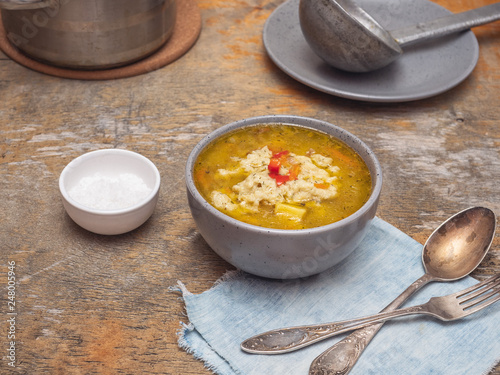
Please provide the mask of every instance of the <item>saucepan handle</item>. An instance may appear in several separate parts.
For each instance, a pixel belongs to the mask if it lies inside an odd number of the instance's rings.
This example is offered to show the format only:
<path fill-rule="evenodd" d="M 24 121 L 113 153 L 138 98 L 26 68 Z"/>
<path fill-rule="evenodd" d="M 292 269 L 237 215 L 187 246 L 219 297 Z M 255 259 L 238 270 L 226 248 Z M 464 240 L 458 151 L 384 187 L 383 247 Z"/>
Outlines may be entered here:
<path fill-rule="evenodd" d="M 47 7 L 51 6 L 56 0 L 0 0 L 0 9 L 17 10 L 31 9 L 35 9 Z"/>

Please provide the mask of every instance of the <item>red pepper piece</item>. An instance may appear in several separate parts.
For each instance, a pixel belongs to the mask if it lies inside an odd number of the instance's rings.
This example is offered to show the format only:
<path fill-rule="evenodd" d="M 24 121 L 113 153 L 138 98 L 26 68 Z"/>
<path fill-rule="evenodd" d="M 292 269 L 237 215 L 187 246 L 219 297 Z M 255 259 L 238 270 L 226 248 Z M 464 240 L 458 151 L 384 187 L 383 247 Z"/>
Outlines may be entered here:
<path fill-rule="evenodd" d="M 268 167 L 270 174 L 275 173 L 273 174 L 278 174 L 280 169 L 281 163 L 281 162 L 279 159 L 271 158 Z"/>
<path fill-rule="evenodd" d="M 272 178 L 276 180 L 277 187 L 285 183 L 290 179 L 288 175 L 282 175 L 274 173 L 270 173 L 269 176 Z"/>
<path fill-rule="evenodd" d="M 287 150 L 286 150 L 279 152 L 275 153 L 272 157 L 273 158 L 279 159 L 288 154 L 290 152 Z"/>
<path fill-rule="evenodd" d="M 288 150 L 283 150 L 285 151 L 278 152 L 272 155 L 270 162 L 268 166 L 269 174 L 270 177 L 276 180 L 277 187 L 291 180 L 296 180 L 299 172 L 299 165 L 293 165 L 290 169 L 287 175 L 280 175 L 279 172 L 282 163 L 286 161 L 286 157 L 289 152 Z"/>

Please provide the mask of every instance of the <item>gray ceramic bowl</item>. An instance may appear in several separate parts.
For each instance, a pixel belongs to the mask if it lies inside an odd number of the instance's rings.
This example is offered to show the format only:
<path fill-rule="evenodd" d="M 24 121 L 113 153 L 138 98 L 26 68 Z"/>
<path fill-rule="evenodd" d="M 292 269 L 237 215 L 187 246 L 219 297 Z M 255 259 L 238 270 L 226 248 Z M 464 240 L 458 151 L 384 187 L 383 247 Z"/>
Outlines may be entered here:
<path fill-rule="evenodd" d="M 382 186 L 382 170 L 376 157 L 366 144 L 352 134 L 336 126 L 320 120 L 295 116 L 270 115 L 245 119 L 224 126 L 209 134 L 196 145 L 189 156 L 186 167 L 186 179 L 188 199 L 191 212 L 200 233 L 212 249 L 225 260 L 236 267 L 254 275 L 278 279 L 290 279 L 308 276 L 319 273 L 337 264 L 347 257 L 360 243 L 365 236 L 377 209 L 379 197 Z M 368 166 L 372 177 L 372 193 L 368 201 L 356 212 L 343 220 L 327 225 L 311 229 L 293 230 L 271 229 L 247 224 L 232 218 L 219 211 L 207 202 L 196 189 L 193 179 L 193 167 L 200 152 L 210 143 L 222 135 L 241 127 L 267 123 L 279 123 L 309 127 L 332 135 L 350 146 L 361 156 Z"/>

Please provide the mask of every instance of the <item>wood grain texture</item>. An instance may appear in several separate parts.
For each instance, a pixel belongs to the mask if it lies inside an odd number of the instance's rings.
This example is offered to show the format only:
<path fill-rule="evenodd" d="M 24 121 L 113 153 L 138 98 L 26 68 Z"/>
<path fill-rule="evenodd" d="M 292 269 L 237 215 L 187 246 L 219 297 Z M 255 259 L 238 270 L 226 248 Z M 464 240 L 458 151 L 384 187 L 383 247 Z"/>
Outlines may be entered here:
<path fill-rule="evenodd" d="M 159 70 L 144 75 L 113 81 L 82 81 L 57 78 L 31 71 L 0 54 L 0 283 L 2 314 L 6 305 L 7 261 L 16 261 L 17 345 L 15 374 L 211 374 L 201 363 L 178 347 L 176 334 L 180 321 L 187 322 L 179 295 L 168 290 L 181 279 L 193 294 L 207 290 L 225 271 L 234 268 L 216 255 L 199 235 L 188 210 L 184 182 L 184 165 L 190 150 L 204 135 L 225 124 L 243 118 L 268 114 L 289 114 L 313 117 L 334 123 L 361 137 L 374 150 L 382 164 L 385 180 L 378 215 L 422 243 L 440 223 L 455 212 L 473 205 L 485 205 L 500 215 L 500 135 L 499 119 L 500 75 L 500 22 L 474 29 L 480 44 L 480 60 L 474 72 L 459 86 L 437 97 L 403 104 L 362 103 L 327 95 L 309 88 L 288 77 L 270 61 L 261 42 L 264 22 L 282 0 L 198 0 L 204 25 L 197 44 L 182 58 Z M 124 148 L 144 154 L 158 166 L 162 177 L 161 196 L 155 213 L 146 224 L 129 234 L 110 237 L 95 235 L 78 227 L 64 212 L 58 192 L 58 176 L 68 162 L 85 152 L 108 147 Z M 500 237 L 497 233 L 491 252 L 473 275 L 477 278 L 500 271 Z M 495 2 L 486 0 L 435 0 L 439 4 L 456 12 Z M 0 342 L 6 346 L 6 328 L 0 332 Z M 7 368 L 5 359 L 0 364 L 1 373 Z M 500 365 L 491 374 L 500 375 Z"/>

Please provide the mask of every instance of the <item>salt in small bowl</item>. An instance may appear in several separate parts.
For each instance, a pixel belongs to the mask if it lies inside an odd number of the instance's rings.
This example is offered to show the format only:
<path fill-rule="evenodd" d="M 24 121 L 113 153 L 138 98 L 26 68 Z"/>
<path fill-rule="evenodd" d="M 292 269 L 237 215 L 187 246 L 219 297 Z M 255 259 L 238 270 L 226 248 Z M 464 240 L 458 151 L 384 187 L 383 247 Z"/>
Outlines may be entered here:
<path fill-rule="evenodd" d="M 160 174 L 155 165 L 147 158 L 135 152 L 119 149 L 103 149 L 84 154 L 70 162 L 61 173 L 59 181 L 59 186 L 64 206 L 66 211 L 73 221 L 85 229 L 98 234 L 111 235 L 123 234 L 139 227 L 152 215 L 158 200 L 160 183 Z"/>

